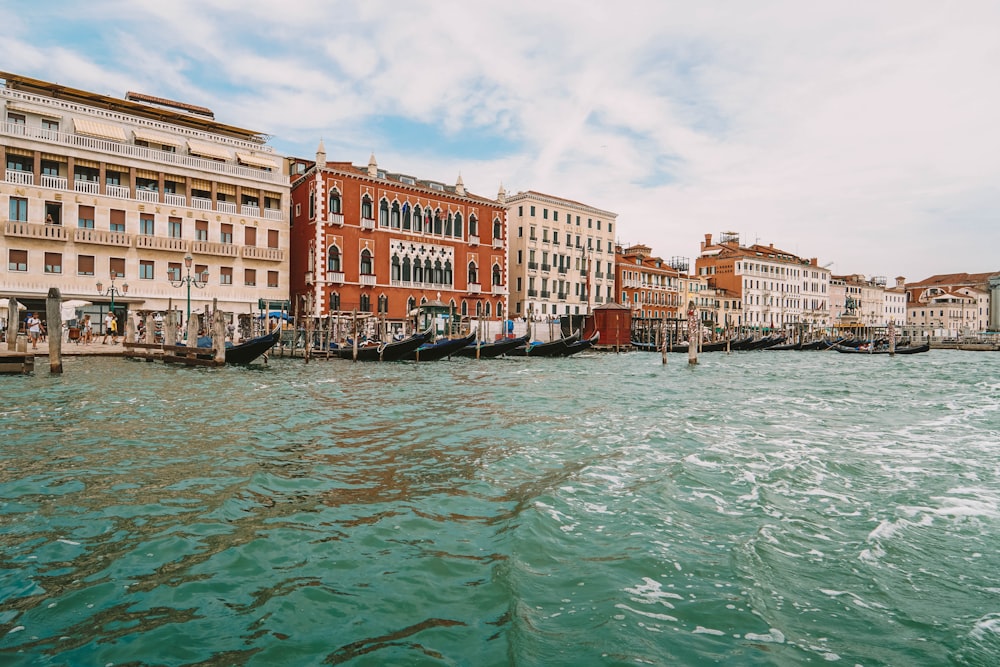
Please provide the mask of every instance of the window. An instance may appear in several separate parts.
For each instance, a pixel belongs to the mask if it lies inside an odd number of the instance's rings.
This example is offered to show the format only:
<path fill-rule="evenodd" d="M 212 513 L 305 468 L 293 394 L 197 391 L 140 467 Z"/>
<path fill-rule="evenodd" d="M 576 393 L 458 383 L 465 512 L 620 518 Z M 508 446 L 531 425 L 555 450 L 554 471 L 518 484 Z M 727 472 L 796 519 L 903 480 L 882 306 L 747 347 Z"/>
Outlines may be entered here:
<path fill-rule="evenodd" d="M 9 201 L 9 220 L 14 221 L 21 221 L 26 222 L 28 218 L 28 200 L 23 198 L 11 197 Z"/>
<path fill-rule="evenodd" d="M 333 214 L 340 214 L 342 204 L 340 194 L 336 189 L 331 191 L 329 199 L 329 212 Z"/>
<path fill-rule="evenodd" d="M 493 222 L 493 239 L 500 239 L 502 235 L 502 227 L 499 218 L 495 218 Z"/>
<path fill-rule="evenodd" d="M 208 220 L 196 220 L 196 228 L 195 239 L 199 241 L 208 241 Z"/>
<path fill-rule="evenodd" d="M 547 208 L 543 208 L 543 219 L 548 219 L 548 212 L 549 212 Z"/>
<path fill-rule="evenodd" d="M 79 228 L 94 229 L 95 225 L 95 218 L 94 207 L 81 205 L 78 209 L 78 224 Z"/>
<path fill-rule="evenodd" d="M 233 244 L 233 225 L 228 223 L 222 223 L 220 226 L 220 242 L 224 244 Z"/>
<path fill-rule="evenodd" d="M 279 230 L 268 230 L 267 239 L 268 237 L 268 248 L 278 248 L 279 238 Z"/>
<path fill-rule="evenodd" d="M 86 255 L 79 255 L 77 262 L 77 274 L 85 276 L 94 276 L 95 260 L 94 256 Z"/>
<path fill-rule="evenodd" d="M 28 254 L 26 250 L 20 250 L 10 249 L 9 254 L 8 267 L 9 271 L 23 272 L 27 271 Z"/>
<path fill-rule="evenodd" d="M 45 223 L 49 224 L 62 225 L 62 205 L 57 202 L 47 202 L 45 204 Z"/>
<path fill-rule="evenodd" d="M 361 212 L 361 216 L 363 219 L 372 220 L 374 219 L 372 199 L 366 194 L 362 200 Z"/>
<path fill-rule="evenodd" d="M 256 285 L 256 269 L 245 269 L 244 281 L 244 285 L 252 287 Z"/>
<path fill-rule="evenodd" d="M 468 283 L 474 284 L 478 284 L 478 270 L 474 262 L 470 262 L 468 266 Z"/>
<path fill-rule="evenodd" d="M 309 219 L 313 219 L 315 216 L 315 193 L 310 191 L 308 198 L 308 215 Z"/>
<path fill-rule="evenodd" d="M 182 219 L 177 217 L 170 217 L 168 220 L 168 236 L 171 238 L 182 238 L 183 230 L 182 223 Z"/>
<path fill-rule="evenodd" d="M 220 267 L 220 285 L 232 285 L 233 277 L 233 271 L 232 267 Z"/>
<path fill-rule="evenodd" d="M 412 226 L 412 213 L 410 205 L 407 201 L 402 206 L 402 230 L 411 230 Z"/>
<path fill-rule="evenodd" d="M 153 216 L 148 214 L 140 214 L 140 223 L 139 234 L 151 236 L 154 235 L 154 228 L 155 228 Z"/>
<path fill-rule="evenodd" d="M 340 296 L 338 292 L 332 292 L 329 296 L 329 311 L 340 311 Z"/>
<path fill-rule="evenodd" d="M 256 247 L 257 228 L 248 226 L 245 229 L 245 234 L 244 245 L 250 247 Z"/>
<path fill-rule="evenodd" d="M 385 227 L 389 226 L 389 208 L 387 200 L 383 199 L 380 201 L 379 214 L 379 226 Z"/>
<path fill-rule="evenodd" d="M 393 202 L 390 213 L 390 227 L 396 229 L 401 229 L 401 215 L 400 206 L 398 202 Z"/>
<path fill-rule="evenodd" d="M 336 245 L 332 245 L 329 249 L 328 254 L 328 261 L 327 270 L 331 272 L 341 272 L 341 257 L 339 249 Z"/>
<path fill-rule="evenodd" d="M 388 314 L 388 297 L 385 295 L 380 295 L 378 299 L 378 312 L 384 314 Z"/>
<path fill-rule="evenodd" d="M 373 274 L 372 256 L 370 251 L 366 248 L 361 252 L 360 273 L 364 275 L 369 275 Z"/>
<path fill-rule="evenodd" d="M 113 258 L 113 257 L 109 259 L 109 275 L 116 277 L 124 277 L 125 273 L 125 258 Z"/>
<path fill-rule="evenodd" d="M 362 312 L 370 312 L 371 309 L 370 304 L 370 296 L 367 294 L 362 294 L 360 297 L 359 310 Z"/>
<path fill-rule="evenodd" d="M 24 115 L 13 113 L 8 113 L 7 118 L 7 122 L 18 126 L 20 127 L 11 128 L 12 132 L 18 134 L 24 134 L 25 130 L 24 129 L 26 119 Z"/>
<path fill-rule="evenodd" d="M 501 285 L 501 270 L 499 264 L 494 264 L 492 272 L 492 283 L 495 287 Z"/>
<path fill-rule="evenodd" d="M 535 206 L 530 206 L 530 216 L 533 217 L 535 216 Z"/>
<path fill-rule="evenodd" d="M 139 279 L 152 280 L 154 279 L 154 262 L 151 260 L 139 260 Z"/>
<path fill-rule="evenodd" d="M 110 212 L 110 231 L 115 232 L 126 232 L 126 212 L 123 210 L 118 210 L 112 209 Z"/>
<path fill-rule="evenodd" d="M 397 255 L 393 255 L 391 260 L 390 275 L 391 280 L 396 281 L 401 280 L 401 264 L 400 259 Z"/>
<path fill-rule="evenodd" d="M 169 262 L 167 269 L 167 276 L 168 280 L 175 281 L 181 281 L 181 263 L 177 262 Z"/>
<path fill-rule="evenodd" d="M 44 255 L 44 272 L 48 274 L 62 274 L 62 257 L 61 253 L 54 253 L 46 252 Z"/>

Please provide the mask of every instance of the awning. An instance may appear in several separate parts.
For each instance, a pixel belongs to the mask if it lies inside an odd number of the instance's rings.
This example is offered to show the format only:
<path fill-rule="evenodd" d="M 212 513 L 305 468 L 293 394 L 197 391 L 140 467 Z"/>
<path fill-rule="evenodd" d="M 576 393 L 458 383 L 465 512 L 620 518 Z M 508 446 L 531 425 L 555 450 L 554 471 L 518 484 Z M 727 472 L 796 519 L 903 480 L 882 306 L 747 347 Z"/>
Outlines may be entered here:
<path fill-rule="evenodd" d="M 133 130 L 135 139 L 161 145 L 179 146 L 183 145 L 183 139 L 162 134 L 148 130 L 144 128 L 138 128 Z"/>
<path fill-rule="evenodd" d="M 188 140 L 188 149 L 191 154 L 214 159 L 227 160 L 232 156 L 223 148 L 209 143 L 193 140 Z"/>
<path fill-rule="evenodd" d="M 76 133 L 103 139 L 107 139 L 125 143 L 126 137 L 124 129 L 118 126 L 100 122 L 90 119 L 74 118 L 73 120 Z"/>
<path fill-rule="evenodd" d="M 236 154 L 239 161 L 246 165 L 269 169 L 273 169 L 277 168 L 277 163 L 272 159 L 262 156 L 252 154 L 248 153 L 238 152 Z"/>
<path fill-rule="evenodd" d="M 12 111 L 37 115 L 45 118 L 58 119 L 63 119 L 62 115 L 48 110 L 36 108 L 20 104 L 12 103 L 8 103 L 6 106 L 7 110 Z"/>

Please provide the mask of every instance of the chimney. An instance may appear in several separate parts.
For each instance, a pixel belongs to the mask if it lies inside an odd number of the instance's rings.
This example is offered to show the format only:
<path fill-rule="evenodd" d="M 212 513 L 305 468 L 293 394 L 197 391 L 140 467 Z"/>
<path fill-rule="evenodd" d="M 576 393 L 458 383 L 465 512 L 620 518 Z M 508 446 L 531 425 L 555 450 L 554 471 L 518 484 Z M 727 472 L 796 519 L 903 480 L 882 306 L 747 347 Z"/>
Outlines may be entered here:
<path fill-rule="evenodd" d="M 707 247 L 712 245 L 712 233 L 708 233 L 704 235 L 704 240 L 701 245 L 701 249 L 703 250 Z"/>

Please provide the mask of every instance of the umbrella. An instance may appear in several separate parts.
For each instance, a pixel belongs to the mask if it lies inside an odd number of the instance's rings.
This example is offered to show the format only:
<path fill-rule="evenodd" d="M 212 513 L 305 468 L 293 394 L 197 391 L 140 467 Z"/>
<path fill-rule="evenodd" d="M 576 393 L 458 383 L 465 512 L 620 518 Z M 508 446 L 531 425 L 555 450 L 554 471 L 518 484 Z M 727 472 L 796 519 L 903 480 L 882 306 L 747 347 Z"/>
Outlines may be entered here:
<path fill-rule="evenodd" d="M 68 300 L 61 303 L 61 319 L 64 321 L 75 320 L 77 310 L 87 306 L 92 305 L 92 302 L 83 300 Z"/>
<path fill-rule="evenodd" d="M 10 300 L 6 298 L 2 298 L 0 301 L 0 309 L 8 309 L 10 304 Z M 26 310 L 26 306 L 18 301 L 18 310 Z"/>

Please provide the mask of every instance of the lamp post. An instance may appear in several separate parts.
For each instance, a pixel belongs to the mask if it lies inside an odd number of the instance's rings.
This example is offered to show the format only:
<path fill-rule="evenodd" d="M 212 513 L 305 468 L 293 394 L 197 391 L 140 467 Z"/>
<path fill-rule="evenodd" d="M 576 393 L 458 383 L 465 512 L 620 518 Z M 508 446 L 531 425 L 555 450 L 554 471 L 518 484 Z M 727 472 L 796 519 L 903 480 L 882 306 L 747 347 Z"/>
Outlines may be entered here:
<path fill-rule="evenodd" d="M 122 288 L 119 292 L 115 285 L 116 272 L 112 271 L 110 276 L 111 284 L 106 290 L 103 289 L 103 285 L 101 281 L 97 282 L 96 287 L 99 294 L 109 296 L 111 300 L 110 305 L 110 310 L 113 312 L 115 308 L 115 295 L 122 296 L 127 295 L 128 286 L 127 282 L 122 282 Z"/>
<path fill-rule="evenodd" d="M 176 280 L 169 279 L 170 284 L 177 289 L 187 284 L 186 322 L 190 322 L 191 310 L 191 286 L 193 285 L 198 288 L 203 288 L 207 285 L 208 277 L 208 270 L 205 271 L 192 277 L 191 270 L 193 258 L 189 252 L 184 258 L 184 262 L 186 269 L 186 276 Z"/>

